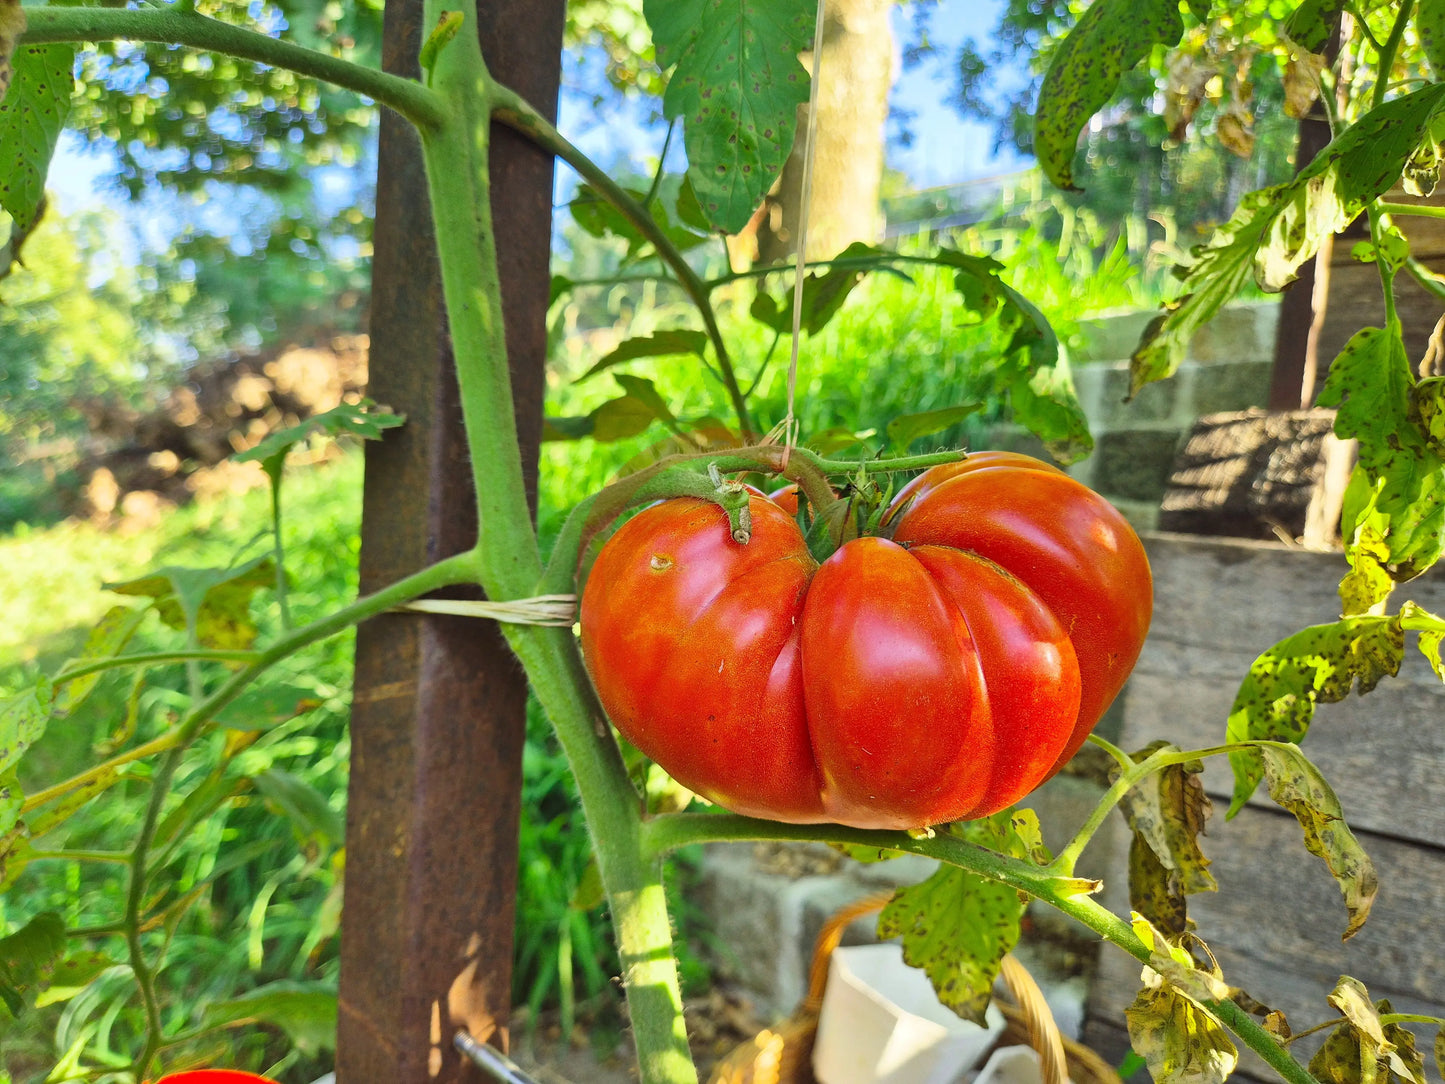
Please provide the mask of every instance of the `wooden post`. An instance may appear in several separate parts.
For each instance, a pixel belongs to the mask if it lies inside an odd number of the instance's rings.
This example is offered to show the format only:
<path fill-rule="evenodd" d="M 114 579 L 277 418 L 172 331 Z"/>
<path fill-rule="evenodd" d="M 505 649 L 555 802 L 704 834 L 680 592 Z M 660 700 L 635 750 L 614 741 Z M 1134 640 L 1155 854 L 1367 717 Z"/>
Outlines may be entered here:
<path fill-rule="evenodd" d="M 338 1084 L 442 1084 L 479 1078 L 450 1045 L 457 1027 L 505 1047 L 509 1008 L 525 687 L 522 673 L 495 627 L 479 620 L 389 614 L 363 625 L 357 638 L 337 1055 Z M 369 591 L 474 543 L 476 522 L 460 407 L 444 321 L 419 144 L 406 123 L 388 114 L 382 119 L 373 280 L 370 395 L 407 416 L 407 424 L 367 451 L 361 558 L 361 591 Z M 493 194 L 517 419 L 534 507 L 537 448 L 541 428 L 553 178 L 552 159 L 507 131 L 493 129 Z M 555 116 L 565 0 L 494 0 L 481 6 L 481 45 L 494 74 L 548 116 Z M 384 67 L 414 77 L 423 28 L 421 0 L 392 0 L 386 5 Z"/>

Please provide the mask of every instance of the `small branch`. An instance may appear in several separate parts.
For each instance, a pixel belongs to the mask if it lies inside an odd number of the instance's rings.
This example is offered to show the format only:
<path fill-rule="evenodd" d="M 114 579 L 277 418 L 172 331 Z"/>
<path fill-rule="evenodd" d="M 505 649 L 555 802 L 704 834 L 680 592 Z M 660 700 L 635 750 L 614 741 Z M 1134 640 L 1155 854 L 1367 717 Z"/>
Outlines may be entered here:
<path fill-rule="evenodd" d="M 147 666 L 174 662 L 213 661 L 250 663 L 259 658 L 259 652 L 247 650 L 216 650 L 196 649 L 188 650 L 121 655 L 100 659 L 66 668 L 54 677 L 53 681 L 58 684 L 112 669 L 130 666 Z"/>
<path fill-rule="evenodd" d="M 1373 95 L 1372 107 L 1377 107 L 1384 102 L 1389 83 L 1389 77 L 1398 49 L 1410 20 L 1415 0 L 1402 0 L 1399 7 L 1389 35 L 1383 45 L 1378 48 L 1377 80 Z"/>
<path fill-rule="evenodd" d="M 1445 207 L 1426 204 L 1409 204 L 1381 200 L 1376 202 L 1375 206 L 1378 211 L 1395 216 L 1401 215 L 1442 219 L 1445 218 Z"/>
<path fill-rule="evenodd" d="M 497 86 L 494 93 L 494 117 L 563 160 L 599 192 L 654 246 L 658 255 L 672 270 L 700 313 L 713 348 L 722 379 L 745 437 L 753 432 L 753 424 L 710 299 L 710 287 L 697 274 L 648 211 L 590 159 L 561 135 L 552 124 L 520 96 L 508 88 Z"/>
<path fill-rule="evenodd" d="M 37 6 L 23 7 L 27 28 L 20 41 L 24 45 L 122 39 L 180 45 L 216 52 L 292 71 L 349 89 L 390 107 L 421 129 L 434 128 L 443 122 L 445 113 L 441 98 L 418 83 L 191 12 L 163 9 L 132 10 L 113 8 Z"/>
<path fill-rule="evenodd" d="M 28 854 L 29 861 L 55 860 L 60 861 L 87 861 L 107 863 L 129 864 L 131 860 L 130 854 L 125 852 L 89 851 L 84 850 L 64 851 L 43 851 L 35 850 Z"/>

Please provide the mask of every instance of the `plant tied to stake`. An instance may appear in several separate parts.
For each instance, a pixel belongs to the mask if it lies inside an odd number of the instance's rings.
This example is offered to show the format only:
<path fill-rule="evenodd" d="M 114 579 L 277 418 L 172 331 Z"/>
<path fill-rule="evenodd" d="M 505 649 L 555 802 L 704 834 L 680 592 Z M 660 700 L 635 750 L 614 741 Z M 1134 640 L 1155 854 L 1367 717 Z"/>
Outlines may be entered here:
<path fill-rule="evenodd" d="M 744 546 L 733 540 L 720 509 L 696 498 L 675 498 L 641 512 L 608 541 L 592 567 L 580 608 L 584 658 L 609 716 L 627 738 L 689 789 L 736 813 L 796 823 L 836 822 L 866 829 L 911 829 L 986 816 L 1011 805 L 1052 775 L 1078 749 L 1125 681 L 1142 646 L 1152 610 L 1152 585 L 1144 547 L 1122 516 L 1103 499 L 1055 468 L 1023 455 L 985 452 L 926 471 L 901 491 L 882 517 L 893 538 L 859 536 L 817 563 L 792 515 L 769 498 L 751 496 L 752 539 Z"/>

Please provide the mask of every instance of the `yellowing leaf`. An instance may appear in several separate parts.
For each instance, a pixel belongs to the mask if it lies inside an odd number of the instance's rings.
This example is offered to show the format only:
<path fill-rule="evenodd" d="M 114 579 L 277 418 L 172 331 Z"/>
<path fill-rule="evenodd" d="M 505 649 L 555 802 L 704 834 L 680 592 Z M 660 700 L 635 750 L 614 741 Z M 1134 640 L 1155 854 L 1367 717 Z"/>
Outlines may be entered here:
<path fill-rule="evenodd" d="M 1368 917 L 1378 889 L 1377 875 L 1370 859 L 1353 835 L 1345 821 L 1338 799 L 1329 785 L 1297 746 L 1279 743 L 1268 743 L 1260 747 L 1269 793 L 1275 801 L 1295 815 L 1303 830 L 1305 845 L 1310 852 L 1323 859 L 1340 887 L 1350 920 L 1342 937 L 1347 939 L 1360 929 Z"/>

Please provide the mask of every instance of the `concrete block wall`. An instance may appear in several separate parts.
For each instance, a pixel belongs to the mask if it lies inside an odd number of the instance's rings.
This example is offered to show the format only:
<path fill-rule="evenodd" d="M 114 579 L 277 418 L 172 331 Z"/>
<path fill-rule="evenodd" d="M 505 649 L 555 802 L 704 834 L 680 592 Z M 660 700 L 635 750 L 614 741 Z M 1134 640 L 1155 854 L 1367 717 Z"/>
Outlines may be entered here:
<path fill-rule="evenodd" d="M 1145 386 L 1131 402 L 1125 403 L 1130 387 L 1129 360 L 1143 332 L 1158 313 L 1153 310 L 1104 315 L 1085 321 L 1069 352 L 1077 390 L 1096 442 L 1094 454 L 1070 468 L 1070 473 L 1114 502 L 1139 529 L 1153 529 L 1176 451 L 1199 415 L 1265 406 L 1269 388 L 1278 315 L 1277 300 L 1229 305 L 1193 337 L 1184 363 L 1172 378 Z M 1016 427 L 1003 427 L 990 434 L 988 442 L 997 447 L 1042 454 L 1042 447 L 1032 435 Z"/>

